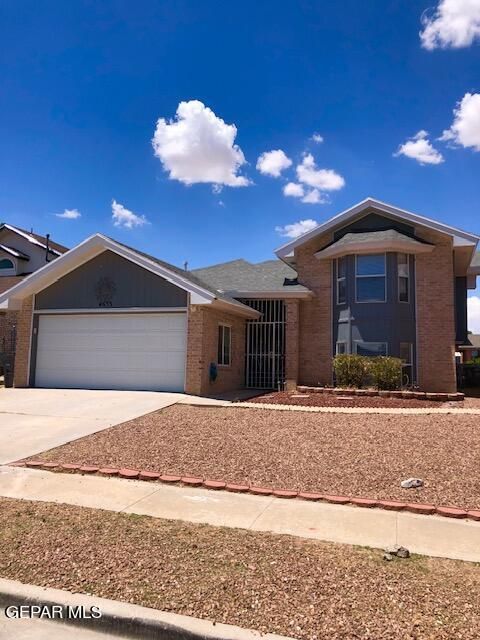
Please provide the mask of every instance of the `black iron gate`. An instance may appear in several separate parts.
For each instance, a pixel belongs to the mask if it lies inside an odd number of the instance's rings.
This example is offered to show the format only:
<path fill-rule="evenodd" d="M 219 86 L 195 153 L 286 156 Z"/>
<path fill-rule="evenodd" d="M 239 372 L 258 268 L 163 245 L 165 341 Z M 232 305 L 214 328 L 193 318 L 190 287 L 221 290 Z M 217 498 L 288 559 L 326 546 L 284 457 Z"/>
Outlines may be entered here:
<path fill-rule="evenodd" d="M 285 336 L 286 310 L 283 300 L 251 299 L 244 299 L 240 301 L 263 314 L 258 320 L 247 320 L 246 335 L 246 384 L 247 388 L 270 389 L 282 389 L 285 381 Z"/>

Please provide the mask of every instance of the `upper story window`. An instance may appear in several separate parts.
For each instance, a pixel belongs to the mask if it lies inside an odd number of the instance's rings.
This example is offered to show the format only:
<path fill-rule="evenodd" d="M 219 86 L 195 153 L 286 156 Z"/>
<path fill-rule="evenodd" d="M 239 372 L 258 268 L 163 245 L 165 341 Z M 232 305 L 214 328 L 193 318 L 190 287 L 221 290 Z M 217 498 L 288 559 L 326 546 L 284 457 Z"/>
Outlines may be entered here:
<path fill-rule="evenodd" d="M 231 362 L 231 327 L 227 325 L 220 324 L 218 328 L 218 365 L 223 366 L 230 366 Z"/>
<path fill-rule="evenodd" d="M 356 255 L 356 302 L 386 302 L 386 257 L 383 252 L 382 254 L 376 254 Z"/>
<path fill-rule="evenodd" d="M 0 259 L 0 276 L 15 275 L 15 266 L 12 260 L 5 258 L 4 259 Z"/>
<path fill-rule="evenodd" d="M 345 256 L 337 259 L 337 283 L 336 290 L 337 300 L 337 304 L 344 304 L 346 301 L 347 263 L 347 259 Z"/>
<path fill-rule="evenodd" d="M 408 254 L 402 253 L 398 253 L 397 256 L 398 287 L 398 298 L 399 302 L 409 302 L 409 292 L 410 288 L 409 283 L 410 276 L 409 263 L 409 258 Z"/>

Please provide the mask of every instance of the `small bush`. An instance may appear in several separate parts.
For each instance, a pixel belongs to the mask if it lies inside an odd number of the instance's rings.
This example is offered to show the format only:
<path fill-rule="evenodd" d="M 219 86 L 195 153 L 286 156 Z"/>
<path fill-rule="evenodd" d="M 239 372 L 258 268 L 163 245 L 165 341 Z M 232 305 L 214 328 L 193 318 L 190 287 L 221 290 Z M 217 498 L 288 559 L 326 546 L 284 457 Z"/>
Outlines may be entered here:
<path fill-rule="evenodd" d="M 369 358 L 368 369 L 373 383 L 376 388 L 380 390 L 394 390 L 400 388 L 402 379 L 402 360 L 395 357 L 387 357 L 382 356 Z"/>
<path fill-rule="evenodd" d="M 344 387 L 350 387 L 361 388 L 365 383 L 368 373 L 367 358 L 359 355 L 343 354 L 335 356 L 333 363 L 337 386 Z"/>

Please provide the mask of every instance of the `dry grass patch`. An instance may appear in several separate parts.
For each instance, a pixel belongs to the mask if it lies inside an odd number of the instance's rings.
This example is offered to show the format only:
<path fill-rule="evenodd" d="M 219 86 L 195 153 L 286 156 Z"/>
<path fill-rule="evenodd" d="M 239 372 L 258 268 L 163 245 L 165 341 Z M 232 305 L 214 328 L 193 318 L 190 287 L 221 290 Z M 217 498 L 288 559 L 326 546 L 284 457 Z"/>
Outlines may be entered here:
<path fill-rule="evenodd" d="M 381 560 L 382 552 L 282 536 L 155 519 L 70 506 L 2 499 L 0 503 L 0 576 L 28 583 L 76 591 L 260 630 L 313 640 L 390 639 L 476 639 L 480 624 L 480 569 L 473 564 L 416 557 L 387 563 Z"/>

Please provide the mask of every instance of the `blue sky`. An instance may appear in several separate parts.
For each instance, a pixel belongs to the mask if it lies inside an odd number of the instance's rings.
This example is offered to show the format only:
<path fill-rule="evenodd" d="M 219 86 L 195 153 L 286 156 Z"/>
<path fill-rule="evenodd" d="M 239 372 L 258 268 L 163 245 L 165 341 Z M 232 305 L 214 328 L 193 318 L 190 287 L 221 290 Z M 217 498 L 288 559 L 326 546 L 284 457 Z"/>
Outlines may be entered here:
<path fill-rule="evenodd" d="M 480 77 L 479 14 L 474 5 L 465 32 L 452 31 L 456 11 L 463 11 L 463 0 L 385 0 L 330 2 L 320 0 L 219 2 L 215 1 L 70 2 L 3 2 L 0 24 L 0 219 L 45 233 L 70 246 L 94 232 L 103 232 L 179 265 L 187 258 L 192 268 L 241 256 L 254 261 L 271 258 L 273 249 L 286 241 L 276 229 L 305 219 L 320 222 L 369 195 L 480 234 Z M 256 169 L 259 155 L 280 149 L 292 163 L 275 178 Z M 303 184 L 296 169 L 306 161 L 313 173 Z M 173 122 L 180 102 L 187 102 L 185 118 Z M 158 132 L 156 157 L 152 143 L 158 118 L 166 119 Z M 76 220 L 56 217 L 67 209 L 82 213 Z M 287 183 L 297 184 L 297 196 L 285 196 L 283 190 Z M 117 225 L 112 221 L 112 200 L 117 202 Z M 200 145 L 192 155 L 189 148 L 199 134 Z M 410 140 L 401 155 L 393 155 Z M 301 202 L 309 194 L 314 203 Z M 129 219 L 139 223 L 127 229 Z M 316 132 L 324 142 L 311 139 Z"/>

